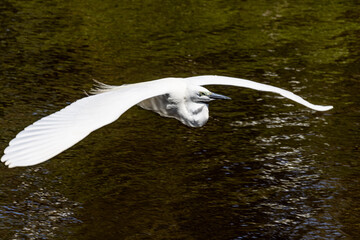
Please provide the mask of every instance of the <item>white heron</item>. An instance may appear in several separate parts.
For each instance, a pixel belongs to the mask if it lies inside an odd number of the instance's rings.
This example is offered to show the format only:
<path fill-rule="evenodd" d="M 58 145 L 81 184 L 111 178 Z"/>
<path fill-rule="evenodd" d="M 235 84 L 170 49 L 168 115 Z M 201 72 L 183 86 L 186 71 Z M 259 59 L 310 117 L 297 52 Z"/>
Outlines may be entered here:
<path fill-rule="evenodd" d="M 99 83 L 97 89 L 93 90 L 91 95 L 78 100 L 59 111 L 43 118 L 33 123 L 17 134 L 15 138 L 11 140 L 1 159 L 8 167 L 31 166 L 48 160 L 74 145 L 95 130 L 116 120 L 127 110 L 136 104 L 145 109 L 153 111 L 164 117 L 174 118 L 191 127 L 201 127 L 206 123 L 209 117 L 208 103 L 216 99 L 231 99 L 228 97 L 213 93 L 201 86 L 206 85 L 226 85 L 249 88 L 261 91 L 274 92 L 314 110 L 325 111 L 332 109 L 332 106 L 324 106 L 312 104 L 292 92 L 280 88 L 243 79 L 228 77 L 208 75 L 185 78 L 167 78 L 151 81 L 119 86 L 112 86 Z"/>

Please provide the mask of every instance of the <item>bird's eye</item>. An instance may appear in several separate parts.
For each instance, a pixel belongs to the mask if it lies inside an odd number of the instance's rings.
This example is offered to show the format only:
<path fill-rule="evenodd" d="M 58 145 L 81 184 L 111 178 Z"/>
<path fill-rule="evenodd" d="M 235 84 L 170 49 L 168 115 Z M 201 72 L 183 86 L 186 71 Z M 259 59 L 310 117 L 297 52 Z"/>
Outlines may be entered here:
<path fill-rule="evenodd" d="M 208 95 L 204 92 L 199 92 L 199 96 L 203 96 Z"/>

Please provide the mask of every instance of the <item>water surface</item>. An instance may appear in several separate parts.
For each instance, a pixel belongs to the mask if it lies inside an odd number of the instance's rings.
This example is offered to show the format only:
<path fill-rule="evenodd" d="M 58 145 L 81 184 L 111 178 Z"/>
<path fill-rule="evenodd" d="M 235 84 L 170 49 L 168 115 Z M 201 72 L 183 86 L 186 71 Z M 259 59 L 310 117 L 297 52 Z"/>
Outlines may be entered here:
<path fill-rule="evenodd" d="M 189 128 L 172 119 L 165 119 L 136 107 L 125 113 L 120 120 L 93 133 L 79 144 L 49 161 L 33 167 L 9 169 L 0 166 L 0 239 L 354 239 L 360 235 L 359 138 L 360 24 L 360 8 L 356 1 L 194 1 L 81 1 L 27 1 L 3 0 L 0 6 L 0 149 L 4 149 L 15 134 L 34 121 L 58 110 L 84 95 L 83 90 L 90 90 L 93 78 L 113 85 L 132 83 L 172 76 L 183 77 L 207 74 L 214 74 L 245 78 L 291 90 L 316 104 L 334 105 L 334 110 L 321 114 L 274 95 L 246 89 L 223 87 L 208 87 L 214 91 L 230 96 L 233 100 L 215 102 L 210 105 L 211 117 L 204 128 Z"/>

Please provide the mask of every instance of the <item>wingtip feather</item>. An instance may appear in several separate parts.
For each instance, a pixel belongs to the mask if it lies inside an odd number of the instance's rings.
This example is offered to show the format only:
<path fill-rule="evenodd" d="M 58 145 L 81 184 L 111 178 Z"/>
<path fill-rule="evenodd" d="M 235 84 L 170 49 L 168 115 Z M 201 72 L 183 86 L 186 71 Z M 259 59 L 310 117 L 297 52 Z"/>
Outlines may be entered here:
<path fill-rule="evenodd" d="M 314 110 L 321 111 L 327 111 L 333 109 L 333 106 L 328 106 L 316 105 L 316 109 L 315 107 Z"/>

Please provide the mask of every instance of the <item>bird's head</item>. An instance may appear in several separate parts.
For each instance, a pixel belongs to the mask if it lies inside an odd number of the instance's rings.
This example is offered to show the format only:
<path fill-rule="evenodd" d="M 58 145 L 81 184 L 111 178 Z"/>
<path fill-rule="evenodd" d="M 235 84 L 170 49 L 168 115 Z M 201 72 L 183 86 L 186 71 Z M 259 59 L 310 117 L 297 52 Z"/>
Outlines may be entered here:
<path fill-rule="evenodd" d="M 191 101 L 199 103 L 207 103 L 214 100 L 218 99 L 222 99 L 227 100 L 232 98 L 226 96 L 214 93 L 203 87 L 199 86 L 191 86 L 190 91 L 190 97 Z"/>

